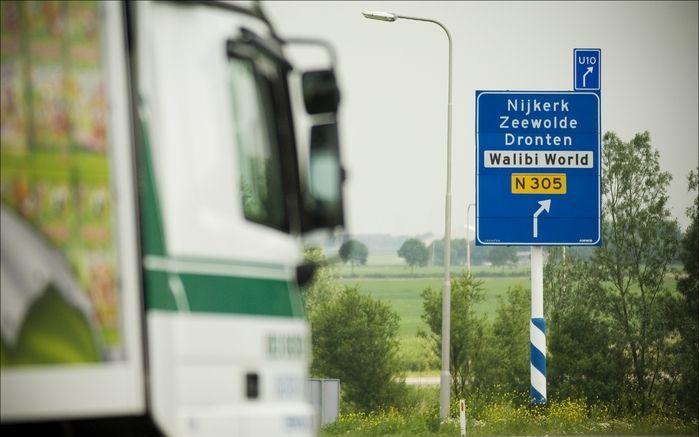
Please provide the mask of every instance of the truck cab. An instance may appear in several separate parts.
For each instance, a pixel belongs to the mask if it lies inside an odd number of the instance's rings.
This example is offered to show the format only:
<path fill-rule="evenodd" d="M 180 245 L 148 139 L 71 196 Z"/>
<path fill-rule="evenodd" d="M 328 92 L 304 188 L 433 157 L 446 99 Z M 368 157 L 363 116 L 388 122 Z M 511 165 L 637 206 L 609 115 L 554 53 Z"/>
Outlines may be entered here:
<path fill-rule="evenodd" d="M 201 1 L 77 2 L 2 2 L 2 230 L 2 342 L 1 389 L 3 434 L 46 434 L 208 436 L 309 436 L 316 432 L 307 387 L 310 341 L 300 285 L 309 278 L 302 257 L 302 236 L 308 232 L 341 230 L 344 225 L 341 168 L 336 117 L 339 97 L 333 69 L 302 72 L 284 56 L 290 42 L 277 35 L 259 5 Z M 297 121 L 302 118 L 310 132 L 298 132 Z"/>

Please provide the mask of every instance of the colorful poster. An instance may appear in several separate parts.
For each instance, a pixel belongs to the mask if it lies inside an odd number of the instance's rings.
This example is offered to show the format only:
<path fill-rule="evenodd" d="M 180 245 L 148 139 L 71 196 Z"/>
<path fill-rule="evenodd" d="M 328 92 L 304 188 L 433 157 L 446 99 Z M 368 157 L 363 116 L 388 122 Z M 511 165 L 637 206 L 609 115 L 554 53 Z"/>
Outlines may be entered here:
<path fill-rule="evenodd" d="M 96 71 L 73 71 L 71 75 L 71 94 L 70 107 L 71 123 L 73 127 L 73 137 L 75 146 L 93 152 L 104 153 L 106 148 L 106 120 L 107 114 L 106 101 L 104 97 L 104 87 L 102 75 Z"/>
<path fill-rule="evenodd" d="M 0 190 L 3 219 L 2 253 L 13 253 L 13 263 L 3 258 L 3 277 L 18 279 L 2 284 L 2 331 L 1 366 L 125 360 L 122 332 L 121 298 L 118 286 L 117 241 L 108 150 L 108 106 L 106 93 L 101 21 L 102 4 L 91 1 L 2 1 L 1 102 Z M 27 267 L 41 273 L 37 281 L 23 282 Z"/>
<path fill-rule="evenodd" d="M 71 231 L 73 217 L 71 205 L 72 201 L 72 189 L 70 191 L 69 180 L 36 179 L 32 186 L 32 194 L 37 204 L 37 211 L 36 224 L 38 228 L 57 249 L 66 250 L 71 243 L 72 236 Z"/>
<path fill-rule="evenodd" d="M 20 5 L 16 2 L 0 2 L 1 29 L 0 38 L 1 53 L 0 64 L 0 143 L 3 151 L 22 153 L 27 149 L 26 126 L 26 113 L 25 102 L 23 93 L 25 86 L 23 71 L 26 65 L 25 59 L 22 55 L 22 42 L 20 30 Z"/>
<path fill-rule="evenodd" d="M 70 43 L 70 55 L 69 88 L 68 99 L 70 107 L 71 124 L 73 129 L 73 138 L 75 146 L 93 152 L 104 153 L 106 146 L 106 124 L 107 108 L 104 87 L 104 73 L 102 69 L 101 48 L 101 36 L 98 31 L 99 11 L 95 3 L 87 2 L 69 2 L 68 7 L 68 35 Z"/>
<path fill-rule="evenodd" d="M 66 28 L 65 3 L 56 1 L 31 1 L 26 4 L 25 14 L 29 53 L 30 89 L 33 125 L 30 132 L 33 147 L 55 150 L 66 151 L 69 144 L 69 123 L 66 96 L 66 68 L 67 60 L 64 54 L 66 46 Z"/>

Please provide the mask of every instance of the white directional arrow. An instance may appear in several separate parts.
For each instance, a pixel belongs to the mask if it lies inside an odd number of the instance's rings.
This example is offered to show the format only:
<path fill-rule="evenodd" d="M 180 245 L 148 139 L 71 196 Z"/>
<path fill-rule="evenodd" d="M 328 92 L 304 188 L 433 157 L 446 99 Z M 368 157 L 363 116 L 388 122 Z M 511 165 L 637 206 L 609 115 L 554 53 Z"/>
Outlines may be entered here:
<path fill-rule="evenodd" d="M 587 75 L 593 72 L 593 67 L 589 66 L 586 71 L 583 75 L 582 80 L 582 87 L 585 88 L 586 86 L 586 79 Z"/>
<path fill-rule="evenodd" d="M 538 202 L 540 206 L 537 211 L 533 215 L 533 237 L 538 239 L 538 216 L 544 211 L 549 212 L 551 203 L 551 199 L 546 199 L 548 200 L 543 200 Z"/>

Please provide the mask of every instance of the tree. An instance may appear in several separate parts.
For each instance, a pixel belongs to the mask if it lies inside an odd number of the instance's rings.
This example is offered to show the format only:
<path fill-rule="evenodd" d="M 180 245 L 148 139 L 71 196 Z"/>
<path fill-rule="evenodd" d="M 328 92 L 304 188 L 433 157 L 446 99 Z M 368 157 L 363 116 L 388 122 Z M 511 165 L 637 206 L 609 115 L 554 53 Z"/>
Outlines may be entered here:
<path fill-rule="evenodd" d="M 313 313 L 311 323 L 313 327 L 313 358 L 311 371 L 314 376 L 339 378 L 342 382 L 343 400 L 356 409 L 362 411 L 371 411 L 394 404 L 400 395 L 401 384 L 394 380 L 398 365 L 397 357 L 398 341 L 397 337 L 399 317 L 387 304 L 360 293 L 356 287 L 347 287 L 334 299 L 323 303 L 322 307 Z"/>
<path fill-rule="evenodd" d="M 451 255 L 451 265 L 466 265 L 467 246 L 467 242 L 465 238 L 460 239 L 456 239 L 452 240 L 451 247 L 452 248 Z"/>
<path fill-rule="evenodd" d="M 413 272 L 415 266 L 425 266 L 429 257 L 429 253 L 425 245 L 422 241 L 415 239 L 408 239 L 402 244 L 397 253 L 399 257 L 404 258 Z"/>
<path fill-rule="evenodd" d="M 474 363 L 480 358 L 482 350 L 485 346 L 484 335 L 487 325 L 484 316 L 478 316 L 474 305 L 483 300 L 483 294 L 482 281 L 476 280 L 467 273 L 463 273 L 460 277 L 452 279 L 450 349 L 450 367 L 452 391 L 456 400 L 466 396 L 467 388 L 473 385 L 475 376 Z M 430 329 L 430 333 L 420 332 L 421 336 L 429 339 L 433 351 L 437 357 L 441 356 L 442 293 L 443 292 L 429 287 L 422 292 L 423 306 L 422 318 Z"/>
<path fill-rule="evenodd" d="M 530 347 L 529 330 L 530 318 L 530 292 L 519 284 L 513 287 L 509 287 L 504 297 L 498 296 L 498 306 L 493 326 L 493 333 L 492 346 L 494 350 L 497 368 L 492 370 L 494 383 L 507 391 L 529 395 L 530 379 L 530 359 L 529 355 Z"/>
<path fill-rule="evenodd" d="M 637 135 L 629 142 L 622 141 L 613 133 L 605 133 L 602 166 L 603 213 L 605 218 L 603 229 L 604 246 L 595 251 L 593 258 L 598 280 L 598 297 L 613 324 L 616 334 L 623 341 L 624 349 L 631 359 L 631 390 L 634 395 L 633 404 L 642 413 L 647 412 L 667 373 L 664 367 L 670 330 L 666 314 L 673 299 L 663 282 L 677 250 L 676 230 L 678 224 L 670 218 L 667 190 L 671 177 L 669 173 L 661 171 L 658 152 L 652 148 L 648 131 Z"/>
<path fill-rule="evenodd" d="M 466 256 L 466 239 L 452 239 L 450 247 L 450 265 L 455 266 L 465 264 Z M 444 240 L 434 240 L 427 248 L 431 265 L 442 266 L 444 263 Z"/>
<path fill-rule="evenodd" d="M 366 265 L 368 254 L 368 250 L 367 246 L 358 240 L 351 239 L 344 242 L 339 249 L 339 254 L 341 258 L 345 263 L 350 262 L 351 266 L 352 275 L 354 275 L 354 268 L 355 264 Z"/>
<path fill-rule="evenodd" d="M 677 399 L 684 413 L 690 417 L 696 418 L 699 413 L 699 403 L 697 395 L 699 391 L 699 327 L 697 319 L 699 312 L 699 197 L 695 197 L 694 203 L 687 211 L 690 222 L 680 246 L 680 259 L 684 268 L 684 273 L 677 278 L 677 290 L 680 294 L 681 298 L 673 309 L 671 317 L 680 336 L 680 340 L 676 346 L 678 378 Z M 699 186 L 699 167 L 696 172 L 691 172 L 688 178 L 690 191 L 697 193 Z"/>
<path fill-rule="evenodd" d="M 625 359 L 621 350 L 615 348 L 614 334 L 601 322 L 584 311 L 578 314 L 566 313 L 554 315 L 558 329 L 550 331 L 548 349 L 548 379 L 550 398 L 562 399 L 571 398 L 577 399 L 584 398 L 590 406 L 599 402 L 609 405 L 614 403 L 624 391 L 624 377 L 626 373 Z"/>
<path fill-rule="evenodd" d="M 476 245 L 474 241 L 470 241 L 470 247 L 471 265 L 483 265 L 487 261 L 488 253 L 489 246 L 480 246 Z"/>
<path fill-rule="evenodd" d="M 609 405 L 617 401 L 623 391 L 626 371 L 628 364 L 623 352 L 623 344 L 620 344 L 609 323 L 599 310 L 590 290 L 597 286 L 591 273 L 592 265 L 569 251 L 564 258 L 562 248 L 553 248 L 548 251 L 547 261 L 544 271 L 544 287 L 546 307 L 547 335 L 549 399 L 585 398 L 590 405 L 601 400 Z"/>
<path fill-rule="evenodd" d="M 517 258 L 516 249 L 510 246 L 494 246 L 489 249 L 488 260 L 491 262 L 493 266 L 501 266 L 504 268 L 508 264 L 513 264 L 517 262 Z"/>
<path fill-rule="evenodd" d="M 326 303 L 335 297 L 341 290 L 340 282 L 341 272 L 337 265 L 328 263 L 324 254 L 323 249 L 316 247 L 309 247 L 304 250 L 304 259 L 306 262 L 316 264 L 317 268 L 313 274 L 313 278 L 310 283 L 303 288 L 304 307 L 308 320 L 312 319 L 312 315 L 315 310 L 320 307 L 322 303 Z"/>

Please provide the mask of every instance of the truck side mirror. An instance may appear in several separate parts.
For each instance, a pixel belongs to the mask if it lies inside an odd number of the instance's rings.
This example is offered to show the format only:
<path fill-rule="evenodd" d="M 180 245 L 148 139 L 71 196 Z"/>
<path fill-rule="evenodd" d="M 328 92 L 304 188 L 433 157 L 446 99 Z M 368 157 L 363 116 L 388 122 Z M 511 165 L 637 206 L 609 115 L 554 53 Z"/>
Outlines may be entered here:
<path fill-rule="evenodd" d="M 338 132 L 336 122 L 312 126 L 311 131 L 308 190 L 305 194 L 304 203 L 305 207 L 303 225 L 303 232 L 325 228 L 330 229 L 344 225 L 344 219 L 342 187 L 344 179 L 344 171 L 340 162 Z"/>
<path fill-rule="evenodd" d="M 312 115 L 326 113 L 336 113 L 341 99 L 334 72 L 331 68 L 330 70 L 305 71 L 302 76 L 302 88 L 305 106 L 307 113 Z"/>

